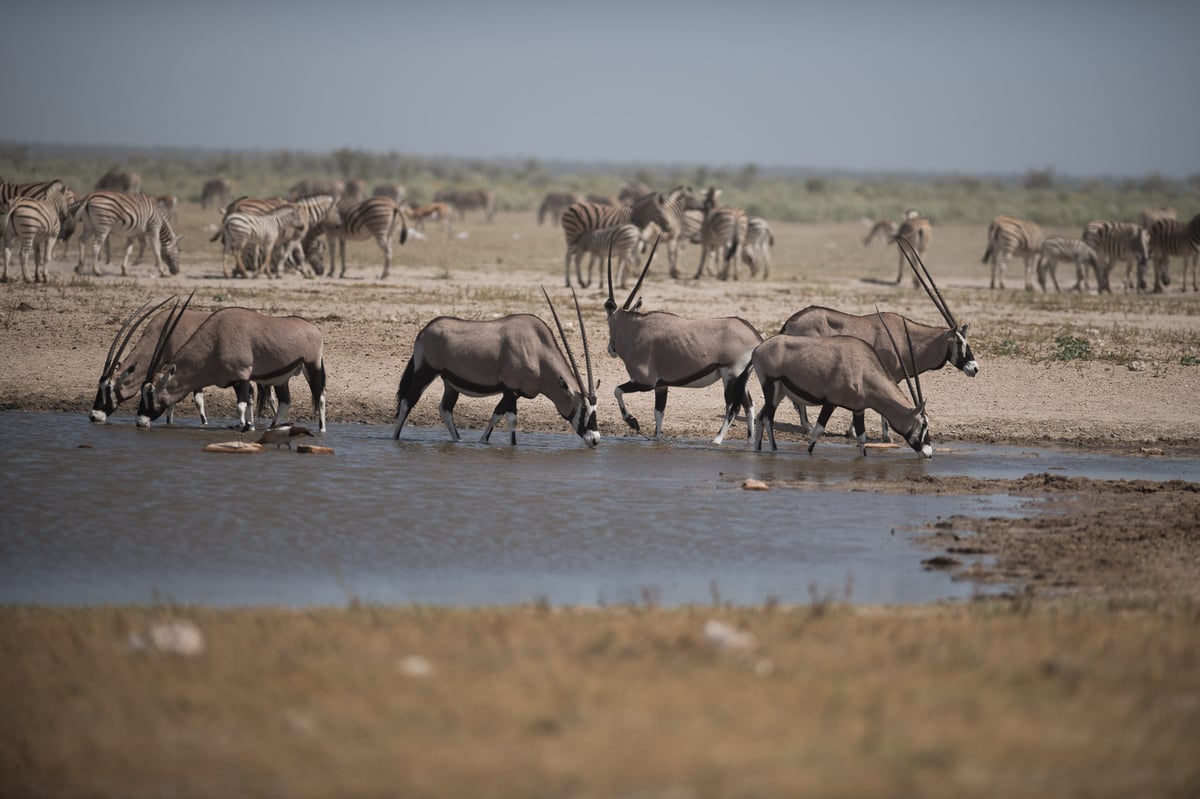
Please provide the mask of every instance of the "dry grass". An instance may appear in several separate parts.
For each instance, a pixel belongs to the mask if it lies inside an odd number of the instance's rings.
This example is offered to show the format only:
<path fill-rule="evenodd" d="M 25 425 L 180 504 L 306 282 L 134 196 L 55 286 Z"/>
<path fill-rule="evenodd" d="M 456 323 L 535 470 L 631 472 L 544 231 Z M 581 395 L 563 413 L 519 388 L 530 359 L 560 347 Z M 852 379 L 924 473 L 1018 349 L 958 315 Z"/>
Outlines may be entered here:
<path fill-rule="evenodd" d="M 465 610 L 361 607 L 310 611 L 167 608 L 70 610 L 0 609 L 0 675 L 5 707 L 0 726 L 0 781 L 11 794 L 57 796 L 795 796 L 1007 795 L 1194 796 L 1200 788 L 1200 610 L 1194 607 L 1031 606 L 1019 601 L 970 606 L 856 610 L 821 604 L 810 608 L 554 610 L 542 607 Z M 163 617 L 192 619 L 206 635 L 207 650 L 196 658 L 129 650 L 128 635 Z M 752 633 L 758 645 L 749 651 L 719 650 L 706 640 L 703 625 L 714 617 Z M 412 675 L 410 656 L 425 658 L 432 673 Z"/>

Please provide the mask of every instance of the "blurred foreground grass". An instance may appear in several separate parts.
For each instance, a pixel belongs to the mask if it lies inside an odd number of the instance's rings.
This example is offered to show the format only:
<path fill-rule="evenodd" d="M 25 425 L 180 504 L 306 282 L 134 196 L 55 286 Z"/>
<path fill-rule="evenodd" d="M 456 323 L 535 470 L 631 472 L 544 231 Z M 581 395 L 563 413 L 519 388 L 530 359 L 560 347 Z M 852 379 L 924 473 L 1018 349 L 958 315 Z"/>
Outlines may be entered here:
<path fill-rule="evenodd" d="M 1014 599 L 918 608 L 856 608 L 818 603 L 808 607 L 563 609 L 546 607 L 451 609 L 357 605 L 344 609 L 283 610 L 170 607 L 71 609 L 0 608 L 0 794 L 29 796 L 951 796 L 978 795 L 1197 796 L 1200 778 L 1200 607 L 1176 602 L 1123 606 Z M 146 629 L 166 619 L 190 621 L 203 634 L 203 651 L 188 657 L 145 646 Z"/>

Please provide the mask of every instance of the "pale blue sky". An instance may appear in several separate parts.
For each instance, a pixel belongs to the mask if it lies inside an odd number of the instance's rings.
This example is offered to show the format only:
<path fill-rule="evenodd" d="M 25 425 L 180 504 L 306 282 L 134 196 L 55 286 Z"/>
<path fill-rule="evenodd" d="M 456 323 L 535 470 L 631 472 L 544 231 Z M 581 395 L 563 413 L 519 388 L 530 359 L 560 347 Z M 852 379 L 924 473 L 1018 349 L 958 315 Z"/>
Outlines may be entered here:
<path fill-rule="evenodd" d="M 3 12 L 0 95 L 4 111 L 0 141 L 323 151 L 344 147 L 427 156 L 505 157 L 660 164 L 796 166 L 820 169 L 1006 173 L 1053 167 L 1060 175 L 1200 175 L 1200 2 L 837 2 L 598 2 L 428 3 L 294 0 L 290 2 L 78 2 L 14 3 Z"/>

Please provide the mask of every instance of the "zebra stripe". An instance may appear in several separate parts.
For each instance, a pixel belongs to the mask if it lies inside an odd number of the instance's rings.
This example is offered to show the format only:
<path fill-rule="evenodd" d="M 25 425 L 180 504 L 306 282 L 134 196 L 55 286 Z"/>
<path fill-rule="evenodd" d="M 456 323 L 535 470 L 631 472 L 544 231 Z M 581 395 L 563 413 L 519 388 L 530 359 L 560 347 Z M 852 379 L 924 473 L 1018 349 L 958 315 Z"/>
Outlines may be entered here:
<path fill-rule="evenodd" d="M 585 253 L 580 247 L 579 239 L 586 232 L 630 223 L 643 230 L 651 223 L 657 224 L 665 236 L 676 236 L 680 227 L 679 218 L 683 211 L 685 200 L 685 188 L 679 187 L 665 194 L 649 193 L 632 206 L 608 206 L 589 203 L 574 203 L 564 212 L 560 221 L 567 247 L 564 263 L 566 285 L 570 287 L 570 263 L 572 255 L 576 256 L 576 276 L 581 273 L 579 262 Z"/>
<path fill-rule="evenodd" d="M 301 234 L 308 228 L 299 206 L 288 203 L 261 215 L 238 211 L 227 214 L 222 222 L 223 245 L 222 268 L 225 278 L 230 278 L 227 263 L 230 252 L 234 253 L 235 273 L 239 277 L 257 276 L 262 267 L 258 265 L 257 253 L 260 246 L 262 250 L 262 264 L 266 266 L 267 277 L 271 277 L 271 258 L 277 242 L 286 234 Z M 246 247 L 253 247 L 253 259 L 247 267 L 245 253 Z"/>
<path fill-rule="evenodd" d="M 752 277 L 757 275 L 757 271 L 761 265 L 764 280 L 768 278 L 770 267 L 770 247 L 774 245 L 773 233 L 768 223 L 760 217 L 750 216 L 747 222 L 747 230 L 741 253 L 742 260 L 749 267 Z"/>
<path fill-rule="evenodd" d="M 1187 224 L 1172 218 L 1161 217 L 1153 221 L 1149 229 L 1149 255 L 1155 259 L 1155 291 L 1161 291 L 1163 286 L 1169 285 L 1169 261 L 1171 257 L 1181 257 L 1183 261 L 1183 280 L 1180 291 L 1186 291 L 1189 266 L 1191 267 L 1193 290 L 1200 291 L 1197 281 L 1197 268 L 1200 257 L 1200 213 Z"/>
<path fill-rule="evenodd" d="M 96 191 L 86 196 L 76 212 L 75 221 L 85 223 L 85 236 L 90 235 L 93 240 L 92 274 L 100 275 L 98 264 L 100 250 L 112 233 L 127 236 L 126 252 L 122 262 L 122 275 L 126 274 L 134 239 L 143 235 L 148 235 L 160 277 L 165 275 L 162 268 L 164 260 L 171 274 L 179 273 L 179 239 L 162 209 L 152 196 L 111 191 Z M 82 238 L 80 244 L 80 265 L 76 271 L 82 270 Z"/>
<path fill-rule="evenodd" d="M 706 214 L 700 233 L 701 258 L 694 278 L 699 279 L 704 271 L 706 261 L 710 252 L 714 252 L 714 259 L 724 260 L 724 266 L 717 275 L 718 279 L 727 280 L 732 266 L 733 280 L 737 280 L 737 261 L 734 257 L 746 239 L 748 226 L 748 215 L 741 209 L 730 207 L 713 208 Z"/>
<path fill-rule="evenodd" d="M 391 238 L 398 233 L 400 245 L 407 241 L 407 220 L 403 209 L 395 201 L 385 197 L 374 197 L 355 203 L 339 203 L 335 213 L 331 212 L 324 226 L 329 246 L 330 258 L 329 276 L 333 276 L 334 254 L 340 250 L 341 264 L 340 277 L 345 277 L 346 270 L 345 249 L 347 240 L 360 240 L 374 238 L 384 255 L 384 266 L 380 279 L 386 279 L 390 269 L 392 250 Z"/>
<path fill-rule="evenodd" d="M 589 287 L 592 276 L 592 268 L 597 259 L 602 261 L 610 256 L 617 265 L 620 287 L 625 288 L 629 272 L 636 268 L 641 240 L 641 233 L 638 227 L 632 224 L 623 224 L 610 227 L 587 231 L 580 236 L 578 245 L 581 250 L 593 256 L 589 261 L 588 273 L 586 281 L 577 271 L 577 281 L 581 287 Z M 599 271 L 599 288 L 604 289 L 606 268 L 601 267 Z"/>
<path fill-rule="evenodd" d="M 1036 223 L 1005 215 L 1001 215 L 994 218 L 988 229 L 988 243 L 981 263 L 991 262 L 991 276 L 990 289 L 1004 288 L 1003 277 L 1009 258 L 1015 255 L 1023 258 L 1025 262 L 1025 291 L 1033 291 L 1033 272 L 1043 239 L 1042 231 Z"/>
<path fill-rule="evenodd" d="M 65 194 L 68 190 L 61 180 L 56 180 L 23 184 L 6 182 L 0 179 L 0 215 L 5 214 L 13 202 L 21 198 L 40 199 L 49 199 L 50 193 L 61 192 Z M 3 256 L 6 264 L 11 256 L 12 233 L 8 232 L 0 232 L 0 238 L 3 242 Z"/>
<path fill-rule="evenodd" d="M 52 243 L 58 238 L 61 228 L 61 223 L 67 212 L 65 197 L 62 191 L 50 191 L 45 199 L 20 198 L 12 202 L 0 223 L 0 228 L 7 239 L 10 228 L 15 237 L 20 239 L 21 245 L 19 254 L 22 280 L 28 282 L 26 264 L 31 250 L 34 257 L 34 283 L 39 282 L 39 270 L 41 282 L 48 282 L 47 267 Z M 8 282 L 9 249 L 5 248 L 3 271 L 0 282 Z"/>
<path fill-rule="evenodd" d="M 1075 264 L 1077 277 L 1083 273 L 1089 266 L 1094 270 L 1102 268 L 1098 257 L 1091 246 L 1079 239 L 1065 236 L 1052 235 L 1044 238 L 1040 247 L 1036 268 L 1037 280 L 1043 291 L 1046 292 L 1046 278 L 1049 274 L 1057 292 L 1061 291 L 1055 274 L 1058 261 L 1070 261 Z"/>
<path fill-rule="evenodd" d="M 485 189 L 464 190 L 452 189 L 441 189 L 434 195 L 433 202 L 444 202 L 453 206 L 461 218 L 466 210 L 483 210 L 487 222 L 492 222 L 495 209 L 495 197 L 492 191 Z"/>
<path fill-rule="evenodd" d="M 1149 233 L 1138 224 L 1112 221 L 1096 221 L 1086 226 L 1081 239 L 1094 249 L 1100 260 L 1096 272 L 1098 292 L 1111 292 L 1110 275 L 1114 262 L 1126 261 L 1125 291 L 1132 287 L 1131 274 L 1135 261 L 1137 265 L 1137 291 L 1145 290 L 1145 271 L 1149 258 Z M 1087 288 L 1087 275 L 1085 271 L 1078 275 L 1074 289 Z"/>

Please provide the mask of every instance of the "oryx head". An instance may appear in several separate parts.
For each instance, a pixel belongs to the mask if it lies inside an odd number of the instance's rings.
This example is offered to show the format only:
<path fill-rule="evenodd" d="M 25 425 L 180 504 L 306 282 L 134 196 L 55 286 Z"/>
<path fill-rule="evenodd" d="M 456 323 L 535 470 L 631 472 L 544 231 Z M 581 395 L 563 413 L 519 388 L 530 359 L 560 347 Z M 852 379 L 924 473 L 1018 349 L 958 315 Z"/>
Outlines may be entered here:
<path fill-rule="evenodd" d="M 560 387 L 572 396 L 573 401 L 569 419 L 573 429 L 589 447 L 596 447 L 600 440 L 596 411 L 597 402 L 592 367 L 584 322 L 576 293 L 571 289 L 582 339 L 587 375 L 587 382 L 585 386 L 574 355 L 555 309 L 544 287 L 542 292 L 546 297 L 574 376 L 576 385 L 574 389 L 568 385 L 564 379 L 559 379 Z"/>
<path fill-rule="evenodd" d="M 887 333 L 897 358 L 904 370 L 906 386 L 914 404 L 917 423 L 912 430 L 904 435 L 912 449 L 927 459 L 932 457 L 932 449 L 928 419 L 925 410 L 925 400 L 920 384 L 915 359 L 913 344 L 906 318 L 903 321 L 910 362 L 906 364 L 894 338 L 883 319 L 878 307 L 876 307 L 880 322 Z"/>
<path fill-rule="evenodd" d="M 137 367 L 138 363 L 123 364 L 122 359 L 130 340 L 142 322 L 174 298 L 174 294 L 146 312 L 149 301 L 137 309 L 124 321 L 111 343 L 102 372 L 98 382 L 98 390 L 89 416 L 92 422 L 103 423 L 125 397 L 120 395 L 118 387 Z"/>
<path fill-rule="evenodd" d="M 660 237 L 656 237 L 644 267 L 635 284 L 623 305 L 619 309 L 616 303 L 613 288 L 612 262 L 611 264 L 612 247 L 610 243 L 607 266 L 608 274 L 609 296 L 605 303 L 605 308 L 609 324 L 610 333 L 607 350 L 610 357 L 618 357 L 612 335 L 614 317 L 619 319 L 622 314 L 633 313 L 640 308 L 642 300 L 637 295 L 648 271 L 656 250 Z"/>
<path fill-rule="evenodd" d="M 170 406 L 162 397 L 169 382 L 175 375 L 176 367 L 174 363 L 162 364 L 164 350 L 184 312 L 194 295 L 194 290 L 180 308 L 178 301 L 172 308 L 160 334 L 148 366 L 145 379 L 142 385 L 137 413 L 137 426 L 146 428 Z"/>
<path fill-rule="evenodd" d="M 968 376 L 973 377 L 978 373 L 979 367 L 967 341 L 969 324 L 959 324 L 950 310 L 923 261 L 907 237 L 898 236 L 896 242 L 919 281 L 948 325 L 947 337 L 948 345 L 947 361 Z"/>

